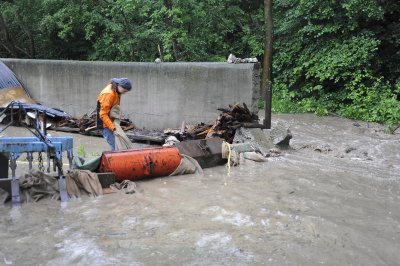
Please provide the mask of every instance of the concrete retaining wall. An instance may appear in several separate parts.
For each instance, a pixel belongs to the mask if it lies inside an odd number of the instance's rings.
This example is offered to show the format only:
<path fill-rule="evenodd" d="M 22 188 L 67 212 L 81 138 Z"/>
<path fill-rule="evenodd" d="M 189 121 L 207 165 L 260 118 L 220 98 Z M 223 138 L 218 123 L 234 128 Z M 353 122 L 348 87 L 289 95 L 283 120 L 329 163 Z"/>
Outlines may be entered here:
<path fill-rule="evenodd" d="M 234 102 L 246 103 L 253 112 L 258 112 L 259 86 L 259 64 L 198 63 L 138 63 L 43 60 L 3 59 L 1 60 L 14 72 L 35 100 L 49 107 L 59 108 L 75 117 L 79 117 L 94 110 L 98 94 L 106 85 L 112 77 L 127 77 L 132 80 L 133 89 L 122 97 L 121 105 L 124 116 L 132 120 L 137 127 L 151 129 L 179 128 L 183 120 L 190 124 L 197 124 L 201 122 L 213 123 L 220 112 L 216 108 L 225 107 Z"/>

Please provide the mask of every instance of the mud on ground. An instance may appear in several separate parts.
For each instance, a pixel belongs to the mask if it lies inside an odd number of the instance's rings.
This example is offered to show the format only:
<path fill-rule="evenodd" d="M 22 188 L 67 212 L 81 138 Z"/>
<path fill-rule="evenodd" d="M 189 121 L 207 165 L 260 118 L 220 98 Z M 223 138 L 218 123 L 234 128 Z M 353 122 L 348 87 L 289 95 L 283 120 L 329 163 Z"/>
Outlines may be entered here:
<path fill-rule="evenodd" d="M 397 265 L 400 259 L 400 136 L 384 134 L 382 125 L 364 123 L 335 117 L 317 117 L 313 115 L 285 115 L 273 115 L 273 124 L 281 121 L 289 125 L 292 132 L 291 149 L 284 151 L 281 157 L 271 158 L 265 163 L 245 162 L 237 167 L 231 168 L 230 172 L 223 166 L 205 170 L 204 176 L 192 175 L 159 178 L 137 182 L 139 191 L 132 195 L 111 194 L 96 198 L 82 198 L 63 204 L 53 201 L 25 204 L 19 209 L 12 209 L 8 206 L 0 207 L 0 265 L 55 265 L 255 265 Z M 104 139 L 74 135 L 75 154 L 82 144 L 87 154 L 96 154 L 108 148 Z M 53 132 L 54 136 L 66 134 Z"/>

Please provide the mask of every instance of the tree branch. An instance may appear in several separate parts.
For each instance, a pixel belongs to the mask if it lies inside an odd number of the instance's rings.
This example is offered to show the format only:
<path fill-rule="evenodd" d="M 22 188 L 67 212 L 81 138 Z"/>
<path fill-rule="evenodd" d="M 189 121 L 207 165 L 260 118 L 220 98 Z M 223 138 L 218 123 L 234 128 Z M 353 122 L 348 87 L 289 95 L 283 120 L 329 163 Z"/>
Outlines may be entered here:
<path fill-rule="evenodd" d="M 0 27 L 1 31 L 0 31 L 4 37 L 2 39 L 0 34 L 0 40 L 2 45 L 8 52 L 12 57 L 16 58 L 17 56 L 17 55 L 14 49 L 15 45 L 13 45 L 5 20 L 3 16 L 3 14 L 1 14 L 0 17 Z M 6 45 L 9 43 L 11 45 Z"/>
<path fill-rule="evenodd" d="M 25 50 L 24 52 L 31 58 L 35 58 L 36 54 L 35 43 L 32 32 L 24 26 L 24 24 L 21 18 L 20 12 L 19 14 L 18 11 L 15 15 L 20 24 L 22 30 L 24 31 L 28 38 L 29 42 L 30 53 L 29 53 Z"/>

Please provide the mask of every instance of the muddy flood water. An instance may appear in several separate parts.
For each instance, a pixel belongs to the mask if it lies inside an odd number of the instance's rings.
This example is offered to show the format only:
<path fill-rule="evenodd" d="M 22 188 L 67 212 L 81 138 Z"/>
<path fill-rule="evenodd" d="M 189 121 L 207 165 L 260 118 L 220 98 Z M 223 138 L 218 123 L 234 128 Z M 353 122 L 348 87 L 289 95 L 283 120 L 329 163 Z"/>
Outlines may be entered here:
<path fill-rule="evenodd" d="M 333 117 L 319 117 L 309 114 L 293 115 L 273 115 L 273 125 L 279 121 L 286 123 L 292 132 L 291 149 L 284 150 L 281 157 L 270 158 L 264 163 L 247 161 L 229 170 L 223 166 L 205 169 L 203 175 L 190 175 L 159 178 L 137 182 L 138 192 L 132 195 L 112 194 L 94 198 L 84 198 L 72 200 L 64 204 L 51 200 L 26 204 L 14 209 L 9 205 L 0 206 L 0 265 L 400 265 L 400 134 L 384 134 L 382 126 Z M 75 149 L 80 145 L 85 145 L 88 154 L 98 152 L 107 147 L 103 139 L 74 135 Z M 55 135 L 66 135 L 58 131 Z"/>

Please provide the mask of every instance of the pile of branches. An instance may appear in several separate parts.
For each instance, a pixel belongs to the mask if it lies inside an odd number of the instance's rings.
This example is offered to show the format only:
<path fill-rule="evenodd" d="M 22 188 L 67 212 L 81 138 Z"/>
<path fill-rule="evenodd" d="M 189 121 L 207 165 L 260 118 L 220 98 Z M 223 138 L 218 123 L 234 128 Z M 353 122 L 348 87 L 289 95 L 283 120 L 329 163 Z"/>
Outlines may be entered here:
<path fill-rule="evenodd" d="M 239 103 L 233 105 L 229 105 L 229 108 L 218 108 L 218 110 L 222 112 L 214 124 L 209 130 L 206 136 L 206 138 L 218 137 L 223 138 L 229 143 L 232 143 L 234 137 L 237 129 L 241 127 L 254 128 L 263 128 L 264 126 L 259 124 L 258 121 L 259 120 L 258 115 L 250 111 L 244 102 L 242 107 Z"/>
<path fill-rule="evenodd" d="M 219 116 L 216 121 L 213 125 L 209 125 L 202 123 L 195 126 L 189 125 L 182 125 L 182 129 L 164 133 L 171 134 L 177 137 L 178 140 L 182 141 L 190 139 L 201 139 L 217 137 L 224 138 L 227 142 L 232 143 L 237 128 L 244 127 L 252 128 L 256 127 L 259 128 L 263 128 L 263 125 L 258 124 L 258 115 L 251 112 L 250 111 L 245 103 L 243 103 L 243 106 L 238 103 L 235 104 L 227 106 L 229 108 L 218 108 L 218 110 L 222 112 Z"/>

